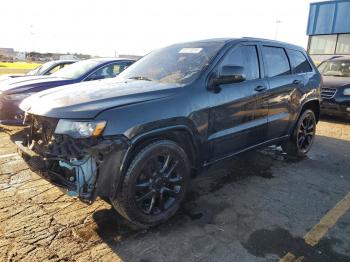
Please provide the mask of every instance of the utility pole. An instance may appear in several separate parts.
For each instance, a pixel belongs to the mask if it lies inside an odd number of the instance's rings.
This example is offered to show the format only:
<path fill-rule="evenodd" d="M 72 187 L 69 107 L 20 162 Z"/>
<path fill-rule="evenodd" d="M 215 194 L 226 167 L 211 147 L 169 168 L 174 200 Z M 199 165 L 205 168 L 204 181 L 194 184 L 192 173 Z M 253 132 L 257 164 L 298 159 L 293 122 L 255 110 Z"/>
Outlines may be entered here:
<path fill-rule="evenodd" d="M 279 29 L 279 25 L 283 22 L 280 20 L 276 20 L 275 23 L 276 23 L 275 32 L 275 40 L 278 40 Z"/>
<path fill-rule="evenodd" d="M 30 35 L 32 47 L 31 46 L 32 50 L 30 51 L 36 51 L 34 50 L 35 48 L 35 39 L 34 26 L 32 23 L 30 26 Z"/>

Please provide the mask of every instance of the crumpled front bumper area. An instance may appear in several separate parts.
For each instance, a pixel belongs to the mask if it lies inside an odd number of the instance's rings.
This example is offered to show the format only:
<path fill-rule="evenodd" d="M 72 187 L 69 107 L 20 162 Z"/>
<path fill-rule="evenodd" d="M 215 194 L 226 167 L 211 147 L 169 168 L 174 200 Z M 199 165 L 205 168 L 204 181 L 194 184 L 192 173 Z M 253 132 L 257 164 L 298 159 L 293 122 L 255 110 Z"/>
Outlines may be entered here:
<path fill-rule="evenodd" d="M 24 147 L 23 141 L 16 141 L 17 149 L 18 147 L 18 152 L 27 163 L 32 171 L 37 173 L 46 180 L 64 190 L 71 191 L 77 191 L 77 187 L 75 183 L 68 180 L 62 175 L 48 168 L 49 164 L 48 160 L 47 160 L 32 150 L 25 146 Z"/>
<path fill-rule="evenodd" d="M 56 135 L 54 132 L 57 121 L 53 119 L 29 116 L 28 125 L 24 132 L 23 139 L 15 141 L 19 153 L 27 163 L 31 170 L 39 174 L 40 176 L 58 187 L 70 196 L 79 197 L 83 202 L 91 203 L 95 200 L 100 191 L 108 191 L 107 196 L 112 189 L 110 186 L 114 176 L 110 174 L 110 169 L 103 166 L 110 166 L 111 161 L 117 164 L 123 158 L 121 152 L 125 152 L 129 145 L 125 138 L 121 137 L 103 137 L 97 138 L 75 139 L 65 135 Z M 119 156 L 119 159 L 111 159 L 111 156 Z M 97 190 L 97 185 L 102 186 L 101 190 Z"/>

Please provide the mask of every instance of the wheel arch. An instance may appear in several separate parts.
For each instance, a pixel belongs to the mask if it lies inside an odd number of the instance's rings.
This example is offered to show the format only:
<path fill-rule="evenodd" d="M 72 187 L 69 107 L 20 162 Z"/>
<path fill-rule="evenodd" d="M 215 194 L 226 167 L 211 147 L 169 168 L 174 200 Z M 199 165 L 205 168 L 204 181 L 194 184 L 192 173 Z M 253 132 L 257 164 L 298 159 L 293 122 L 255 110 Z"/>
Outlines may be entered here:
<path fill-rule="evenodd" d="M 300 117 L 303 113 L 304 112 L 309 109 L 313 111 L 315 114 L 316 120 L 316 124 L 319 120 L 320 116 L 320 103 L 319 99 L 313 99 L 305 101 L 302 105 L 301 108 L 298 113 L 293 124 L 292 125 L 290 130 L 289 135 L 292 136 L 296 126 Z"/>
<path fill-rule="evenodd" d="M 198 144 L 196 141 L 195 136 L 190 128 L 184 125 L 178 125 L 174 126 L 156 129 L 139 135 L 131 139 L 131 145 L 126 154 L 124 158 L 123 163 L 121 167 L 121 174 L 125 174 L 126 171 L 132 160 L 139 151 L 146 146 L 153 142 L 161 140 L 170 140 L 178 144 L 183 148 L 189 158 L 192 169 L 197 169 L 200 165 L 198 154 Z"/>
<path fill-rule="evenodd" d="M 304 111 L 308 109 L 312 110 L 315 114 L 316 120 L 318 123 L 320 116 L 320 101 L 317 99 L 313 99 L 315 100 L 310 100 L 305 102 L 302 107 L 300 112 L 298 116 L 298 119 Z"/>

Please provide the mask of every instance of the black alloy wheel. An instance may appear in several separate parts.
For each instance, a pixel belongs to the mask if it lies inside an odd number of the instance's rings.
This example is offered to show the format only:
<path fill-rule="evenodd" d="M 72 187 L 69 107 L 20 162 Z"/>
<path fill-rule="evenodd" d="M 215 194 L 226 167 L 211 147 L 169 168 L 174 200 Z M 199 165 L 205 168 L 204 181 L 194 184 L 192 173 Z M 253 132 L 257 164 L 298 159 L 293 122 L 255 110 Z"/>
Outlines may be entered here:
<path fill-rule="evenodd" d="M 135 197 L 134 199 L 138 207 L 143 213 L 151 215 L 156 215 L 169 209 L 177 202 L 184 188 L 184 179 L 181 174 L 181 171 L 179 167 L 179 163 L 181 160 L 178 155 L 173 153 L 170 151 L 162 151 L 156 154 L 155 154 L 147 161 L 138 175 L 135 186 Z"/>
<path fill-rule="evenodd" d="M 156 225 L 167 220 L 176 213 L 185 197 L 190 177 L 190 164 L 186 152 L 176 143 L 169 140 L 160 140 L 149 144 L 142 149 L 136 154 L 128 168 L 124 178 L 120 189 L 117 193 L 115 198 L 111 199 L 111 203 L 121 215 L 139 227 L 147 227 Z"/>
<path fill-rule="evenodd" d="M 316 128 L 317 121 L 314 112 L 311 110 L 307 109 L 300 116 L 296 125 L 293 133 L 290 139 L 287 143 L 282 145 L 283 149 L 288 155 L 296 157 L 305 157 L 310 150 L 313 144 L 315 138 Z"/>
<path fill-rule="evenodd" d="M 312 145 L 314 139 L 316 127 L 316 123 L 315 118 L 313 113 L 307 113 L 309 114 L 305 114 L 299 126 L 297 134 L 297 143 L 298 149 L 302 152 L 308 152 L 310 149 Z"/>

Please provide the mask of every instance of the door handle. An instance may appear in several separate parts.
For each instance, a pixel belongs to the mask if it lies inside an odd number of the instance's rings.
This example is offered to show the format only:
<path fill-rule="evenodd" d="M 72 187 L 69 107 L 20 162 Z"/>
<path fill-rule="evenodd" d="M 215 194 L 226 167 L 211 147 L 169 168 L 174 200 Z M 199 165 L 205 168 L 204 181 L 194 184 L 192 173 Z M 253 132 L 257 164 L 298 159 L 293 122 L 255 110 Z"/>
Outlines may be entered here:
<path fill-rule="evenodd" d="M 257 86 L 257 88 L 256 86 L 254 90 L 258 92 L 261 92 L 267 89 L 267 87 L 263 86 Z"/>
<path fill-rule="evenodd" d="M 301 84 L 301 80 L 294 80 L 293 83 L 294 85 L 298 85 Z"/>

